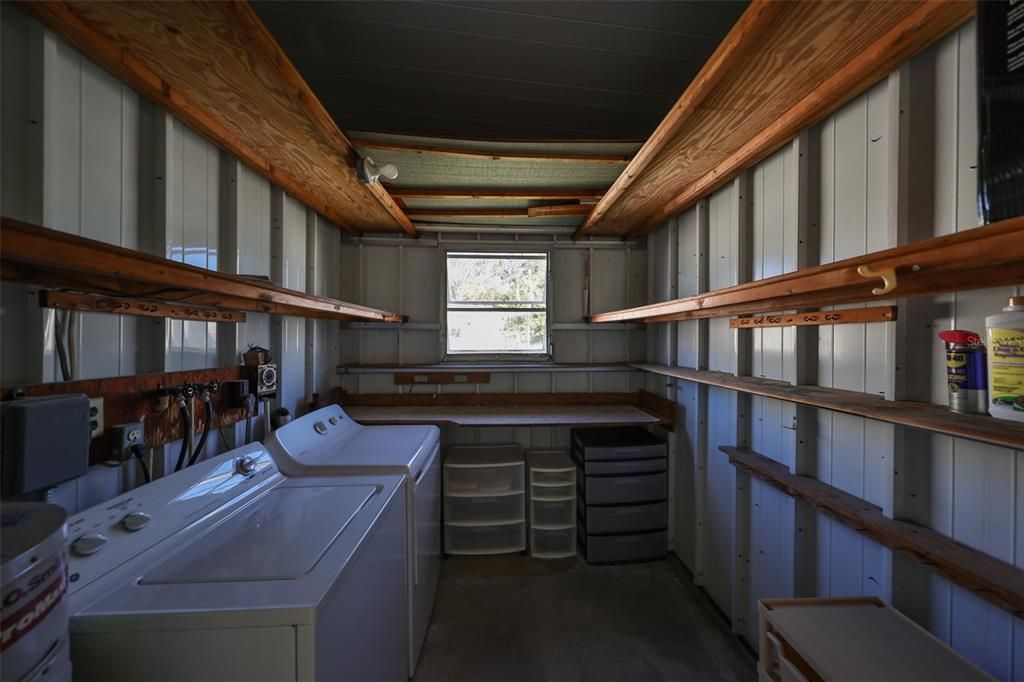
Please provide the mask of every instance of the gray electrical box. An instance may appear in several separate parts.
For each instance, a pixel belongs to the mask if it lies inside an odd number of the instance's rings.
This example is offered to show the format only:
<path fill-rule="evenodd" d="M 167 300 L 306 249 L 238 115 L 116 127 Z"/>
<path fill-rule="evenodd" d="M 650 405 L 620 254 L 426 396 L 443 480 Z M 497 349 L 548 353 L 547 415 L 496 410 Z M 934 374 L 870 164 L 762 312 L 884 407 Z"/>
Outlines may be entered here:
<path fill-rule="evenodd" d="M 8 497 L 45 489 L 67 480 L 81 476 L 87 472 L 91 437 L 89 399 L 84 393 L 12 400 L 0 403 L 0 416 L 2 420 L 2 449 L 0 453 L 0 464 L 2 468 L 2 496 Z"/>

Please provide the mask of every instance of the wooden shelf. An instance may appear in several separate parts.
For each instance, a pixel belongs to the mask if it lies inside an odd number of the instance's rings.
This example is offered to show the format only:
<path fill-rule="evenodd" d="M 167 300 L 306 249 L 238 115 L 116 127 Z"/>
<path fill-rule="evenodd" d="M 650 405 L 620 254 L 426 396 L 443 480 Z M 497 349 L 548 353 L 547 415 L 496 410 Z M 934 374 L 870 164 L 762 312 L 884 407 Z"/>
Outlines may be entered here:
<path fill-rule="evenodd" d="M 675 378 L 729 389 L 751 394 L 854 415 L 957 437 L 961 437 L 1001 446 L 1024 449 L 1024 424 L 982 415 L 971 415 L 954 412 L 942 405 L 909 401 L 888 401 L 882 397 L 851 391 L 808 385 L 795 386 L 786 382 L 752 377 L 739 377 L 727 373 L 651 364 L 633 364 L 638 369 Z"/>
<path fill-rule="evenodd" d="M 640 371 L 627 363 L 609 363 L 599 364 L 507 361 L 509 362 L 456 362 L 421 365 L 396 365 L 378 364 L 362 365 L 350 364 L 337 366 L 337 374 L 369 374 L 408 373 L 456 373 L 479 372 L 504 373 L 622 372 Z"/>
<path fill-rule="evenodd" d="M 597 235 L 639 236 L 706 196 L 857 96 L 925 47 L 974 16 L 974 4 L 955 0 L 902 2 L 845 0 L 830 2 L 781 2 L 757 0 L 753 1 L 637 154 L 598 204 L 576 236 Z"/>
<path fill-rule="evenodd" d="M 1024 215 L 963 232 L 922 241 L 870 254 L 693 296 L 622 310 L 595 314 L 590 318 L 593 323 L 634 321 L 657 322 L 803 309 L 831 305 L 883 300 L 950 291 L 976 289 L 1024 283 Z M 893 290 L 880 294 L 873 293 L 883 284 L 880 276 L 859 274 L 864 267 L 872 273 L 892 268 L 895 284 Z"/>
<path fill-rule="evenodd" d="M 188 265 L 175 261 L 3 217 L 0 221 L 0 278 L 47 287 L 136 300 L 199 306 L 211 310 L 261 312 L 341 320 L 368 320 L 380 322 L 401 322 L 405 319 L 397 314 L 321 297 Z"/>
<path fill-rule="evenodd" d="M 437 394 L 343 394 L 339 401 L 353 419 L 364 424 L 441 424 L 468 427 L 493 427 L 641 425 L 659 425 L 672 430 L 675 407 L 672 402 L 644 391 L 636 393 L 553 393 L 479 394 L 459 393 Z"/>
<path fill-rule="evenodd" d="M 21 2 L 21 8 L 106 70 L 174 115 L 179 120 L 342 228 L 356 234 L 366 231 L 404 232 L 417 237 L 419 232 L 380 183 L 366 185 L 358 181 L 354 167 L 359 155 L 247 2 L 138 2 L 126 4 L 55 2 Z"/>
<path fill-rule="evenodd" d="M 723 446 L 719 449 L 729 456 L 730 463 L 792 496 L 803 500 L 818 510 L 887 547 L 911 557 L 932 571 L 1018 617 L 1024 616 L 1024 570 L 960 543 L 929 528 L 905 521 L 890 519 L 875 505 L 811 477 L 793 474 L 785 465 L 746 448 Z"/>

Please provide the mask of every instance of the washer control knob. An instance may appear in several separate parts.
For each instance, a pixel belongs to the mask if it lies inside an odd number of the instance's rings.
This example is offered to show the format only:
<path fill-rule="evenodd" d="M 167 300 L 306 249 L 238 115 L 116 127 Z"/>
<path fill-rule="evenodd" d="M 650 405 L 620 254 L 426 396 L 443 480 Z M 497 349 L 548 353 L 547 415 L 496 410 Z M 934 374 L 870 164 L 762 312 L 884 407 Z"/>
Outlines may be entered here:
<path fill-rule="evenodd" d="M 122 526 L 125 530 L 133 532 L 140 530 L 146 526 L 152 519 L 152 517 L 146 513 L 137 511 L 138 512 L 132 512 L 123 517 L 121 521 Z"/>
<path fill-rule="evenodd" d="M 243 456 L 235 459 L 235 466 L 237 473 L 247 476 L 251 476 L 256 472 L 257 460 L 251 456 Z"/>
<path fill-rule="evenodd" d="M 326 433 L 328 428 L 326 423 L 322 421 L 319 421 L 314 424 L 314 428 L 316 432 L 322 435 Z"/>
<path fill-rule="evenodd" d="M 333 416 L 329 418 L 329 422 L 333 425 L 337 425 L 340 421 L 338 417 L 334 416 Z"/>
<path fill-rule="evenodd" d="M 107 540 L 106 535 L 98 534 L 90 534 L 82 536 L 77 539 L 71 544 L 71 548 L 74 553 L 80 556 L 88 556 L 96 553 L 106 544 Z"/>

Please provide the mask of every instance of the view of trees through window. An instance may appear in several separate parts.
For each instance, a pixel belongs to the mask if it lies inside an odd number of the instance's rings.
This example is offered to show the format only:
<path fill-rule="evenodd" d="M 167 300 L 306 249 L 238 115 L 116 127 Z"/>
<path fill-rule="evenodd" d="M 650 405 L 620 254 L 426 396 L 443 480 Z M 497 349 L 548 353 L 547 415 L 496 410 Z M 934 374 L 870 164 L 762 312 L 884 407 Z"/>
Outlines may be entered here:
<path fill-rule="evenodd" d="M 449 353 L 543 353 L 547 351 L 547 255 L 542 253 L 474 253 L 448 252 L 447 257 L 447 345 Z"/>

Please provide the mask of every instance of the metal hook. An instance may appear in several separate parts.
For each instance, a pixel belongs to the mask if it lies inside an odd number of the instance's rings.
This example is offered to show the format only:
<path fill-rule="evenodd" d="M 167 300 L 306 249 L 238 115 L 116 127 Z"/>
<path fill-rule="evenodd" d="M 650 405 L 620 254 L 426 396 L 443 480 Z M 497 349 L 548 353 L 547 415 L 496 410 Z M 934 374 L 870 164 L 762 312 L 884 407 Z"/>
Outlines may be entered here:
<path fill-rule="evenodd" d="M 884 286 L 880 288 L 873 288 L 872 293 L 877 296 L 883 295 L 892 291 L 897 287 L 897 278 L 896 273 L 893 267 L 885 267 L 875 270 L 866 265 L 862 265 L 857 268 L 857 273 L 863 277 L 868 278 L 881 278 Z"/>

